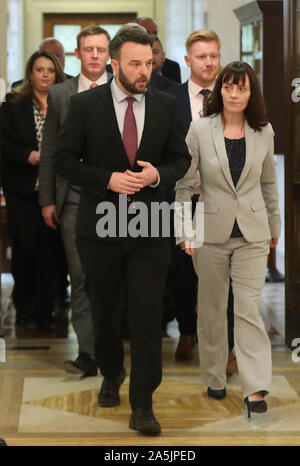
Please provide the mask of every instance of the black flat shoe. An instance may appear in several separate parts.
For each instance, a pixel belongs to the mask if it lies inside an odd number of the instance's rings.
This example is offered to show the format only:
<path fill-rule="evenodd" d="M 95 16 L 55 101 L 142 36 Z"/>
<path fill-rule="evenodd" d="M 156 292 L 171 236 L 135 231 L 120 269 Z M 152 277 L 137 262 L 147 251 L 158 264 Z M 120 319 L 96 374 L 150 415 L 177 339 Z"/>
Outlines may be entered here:
<path fill-rule="evenodd" d="M 267 404 L 265 400 L 251 401 L 249 401 L 248 397 L 243 401 L 247 404 L 248 418 L 251 418 L 251 412 L 256 413 L 265 413 L 267 410 Z"/>
<path fill-rule="evenodd" d="M 101 387 L 101 389 L 98 395 L 98 405 L 102 407 L 114 407 L 120 405 L 120 398 L 119 393 L 120 387 L 124 381 L 126 376 L 126 372 L 123 368 L 121 372 L 117 377 L 112 378 L 104 377 Z"/>
<path fill-rule="evenodd" d="M 64 368 L 66 372 L 75 374 L 79 374 L 83 377 L 96 376 L 98 372 L 98 367 L 96 361 L 95 361 L 86 353 L 80 353 L 76 359 L 77 360 L 71 361 L 73 360 L 68 360 L 64 362 Z"/>
<path fill-rule="evenodd" d="M 220 400 L 226 397 L 227 393 L 226 392 L 226 388 L 219 390 L 215 390 L 209 387 L 208 386 L 207 392 L 208 396 L 209 396 L 217 400 Z"/>

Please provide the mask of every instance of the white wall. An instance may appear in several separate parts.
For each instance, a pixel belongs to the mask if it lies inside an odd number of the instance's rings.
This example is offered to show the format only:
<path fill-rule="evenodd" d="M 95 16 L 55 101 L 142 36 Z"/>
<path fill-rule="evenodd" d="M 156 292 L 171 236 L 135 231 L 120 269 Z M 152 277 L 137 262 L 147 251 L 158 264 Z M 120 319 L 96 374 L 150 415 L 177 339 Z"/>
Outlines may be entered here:
<path fill-rule="evenodd" d="M 190 74 L 190 69 L 185 65 L 184 56 L 186 55 L 185 42 L 189 34 L 196 29 L 201 29 L 205 27 L 205 22 L 203 6 L 203 0 L 166 0 L 166 39 L 165 48 L 167 57 L 173 59 L 179 63 L 181 67 L 182 81 L 187 80 Z"/>
<path fill-rule="evenodd" d="M 206 22 L 207 28 L 214 30 L 219 36 L 222 43 L 221 54 L 221 62 L 223 66 L 231 62 L 240 58 L 240 23 L 233 11 L 235 9 L 251 2 L 253 0 L 206 0 L 204 5 L 206 14 Z"/>
<path fill-rule="evenodd" d="M 3 92 L 3 88 L 5 88 L 6 79 L 7 79 L 6 75 L 7 61 L 7 49 L 6 34 L 8 17 L 7 12 L 7 0 L 0 0 L 0 12 L 1 10 L 0 19 L 0 70 L 1 88 L 1 92 Z"/>
<path fill-rule="evenodd" d="M 24 52 L 23 29 L 23 0 L 8 0 L 8 19 L 9 17 L 7 35 L 7 76 L 8 84 L 11 85 L 15 81 L 23 78 L 24 74 Z"/>

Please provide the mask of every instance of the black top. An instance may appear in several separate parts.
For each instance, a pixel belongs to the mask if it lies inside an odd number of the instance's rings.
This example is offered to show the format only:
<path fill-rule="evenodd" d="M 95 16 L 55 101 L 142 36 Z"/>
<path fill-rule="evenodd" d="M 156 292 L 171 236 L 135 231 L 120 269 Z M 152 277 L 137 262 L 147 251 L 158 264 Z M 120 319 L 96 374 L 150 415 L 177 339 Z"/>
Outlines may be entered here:
<path fill-rule="evenodd" d="M 245 138 L 235 139 L 229 139 L 225 137 L 225 143 L 229 165 L 230 171 L 235 188 L 237 184 L 245 164 L 246 148 Z M 236 220 L 235 220 L 233 228 L 231 235 L 232 238 L 241 237 L 243 236 L 240 230 Z"/>

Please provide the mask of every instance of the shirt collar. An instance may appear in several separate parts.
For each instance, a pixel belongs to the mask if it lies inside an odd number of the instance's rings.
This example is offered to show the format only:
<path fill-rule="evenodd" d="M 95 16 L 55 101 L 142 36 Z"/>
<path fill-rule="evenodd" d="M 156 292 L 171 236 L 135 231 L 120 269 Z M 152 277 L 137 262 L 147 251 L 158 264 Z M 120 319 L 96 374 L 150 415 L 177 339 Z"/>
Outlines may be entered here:
<path fill-rule="evenodd" d="M 89 80 L 83 73 L 80 73 L 79 78 L 79 83 L 83 90 L 87 90 L 90 89 L 91 84 L 95 82 L 97 85 L 101 85 L 107 82 L 107 72 L 105 71 L 100 77 L 98 80 L 94 81 Z"/>
<path fill-rule="evenodd" d="M 115 76 L 111 83 L 111 91 L 113 96 L 115 100 L 119 103 L 125 100 L 128 96 L 128 95 L 121 90 L 116 83 Z M 133 97 L 140 103 L 141 103 L 145 95 L 144 93 L 142 94 L 133 94 Z"/>
<path fill-rule="evenodd" d="M 189 78 L 188 84 L 189 90 L 194 96 L 198 95 L 201 91 L 203 89 L 210 89 L 211 91 L 213 90 L 215 85 L 215 81 L 209 86 L 204 88 L 197 84 L 193 81 L 190 79 Z"/>

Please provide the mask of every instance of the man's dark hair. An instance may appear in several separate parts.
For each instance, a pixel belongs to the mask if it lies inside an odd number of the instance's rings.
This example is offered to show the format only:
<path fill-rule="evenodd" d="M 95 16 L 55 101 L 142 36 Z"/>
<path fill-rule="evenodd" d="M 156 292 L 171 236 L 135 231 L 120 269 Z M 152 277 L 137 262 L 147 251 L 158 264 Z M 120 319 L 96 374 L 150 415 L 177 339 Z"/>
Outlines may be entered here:
<path fill-rule="evenodd" d="M 206 109 L 207 116 L 218 114 L 223 112 L 223 101 L 221 91 L 223 84 L 231 82 L 238 85 L 241 81 L 245 85 L 246 76 L 248 76 L 250 84 L 250 89 L 251 93 L 248 104 L 244 112 L 246 118 L 249 125 L 252 129 L 260 131 L 263 127 L 267 125 L 268 121 L 266 117 L 266 112 L 264 100 L 256 74 L 249 64 L 245 62 L 235 61 L 223 68 L 218 77 L 214 89 L 209 98 Z"/>
<path fill-rule="evenodd" d="M 111 58 L 114 59 L 119 60 L 120 56 L 120 50 L 123 44 L 127 42 L 132 42 L 138 44 L 144 45 L 148 45 L 152 48 L 153 41 L 153 37 L 149 35 L 145 29 L 137 24 L 131 23 L 132 24 L 127 24 L 121 27 L 111 41 L 109 47 L 109 53 Z"/>

